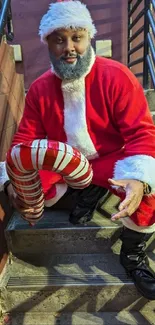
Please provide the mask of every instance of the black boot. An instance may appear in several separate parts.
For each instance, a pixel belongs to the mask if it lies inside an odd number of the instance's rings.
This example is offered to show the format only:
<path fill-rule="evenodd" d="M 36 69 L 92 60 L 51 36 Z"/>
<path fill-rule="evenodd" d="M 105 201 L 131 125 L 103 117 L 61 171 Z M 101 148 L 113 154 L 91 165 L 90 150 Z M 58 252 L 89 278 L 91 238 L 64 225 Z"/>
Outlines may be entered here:
<path fill-rule="evenodd" d="M 148 234 L 136 232 L 127 228 L 123 228 L 122 235 L 121 233 L 122 246 L 120 256 L 120 261 L 123 266 L 126 270 L 127 274 L 132 278 L 138 291 L 146 298 L 150 300 L 155 300 L 155 275 L 153 271 L 149 266 L 149 262 L 145 252 L 146 245 L 146 241 L 150 238 L 152 234 Z"/>
<path fill-rule="evenodd" d="M 91 220 L 93 213 L 94 210 L 99 200 L 107 193 L 107 189 L 91 184 L 93 185 L 91 185 L 83 190 L 80 190 L 79 193 L 75 207 L 71 210 L 69 221 L 74 224 L 82 224 L 86 223 Z"/>

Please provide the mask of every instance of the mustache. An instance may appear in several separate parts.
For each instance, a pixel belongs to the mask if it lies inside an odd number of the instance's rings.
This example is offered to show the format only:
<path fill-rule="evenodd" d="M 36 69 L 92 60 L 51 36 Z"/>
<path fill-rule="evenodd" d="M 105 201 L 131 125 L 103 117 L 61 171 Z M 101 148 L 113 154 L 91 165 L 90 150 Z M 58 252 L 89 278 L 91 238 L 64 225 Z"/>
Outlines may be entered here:
<path fill-rule="evenodd" d="M 69 53 L 71 54 L 61 56 L 60 60 L 61 59 L 64 60 L 70 58 L 77 58 L 81 56 L 77 54 Z"/>

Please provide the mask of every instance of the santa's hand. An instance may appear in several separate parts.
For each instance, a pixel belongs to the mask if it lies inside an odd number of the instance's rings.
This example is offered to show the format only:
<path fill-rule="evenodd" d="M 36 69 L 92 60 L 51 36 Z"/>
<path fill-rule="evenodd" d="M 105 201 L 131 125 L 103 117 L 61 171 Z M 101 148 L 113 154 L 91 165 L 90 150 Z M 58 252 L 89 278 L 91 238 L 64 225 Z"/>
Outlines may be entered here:
<path fill-rule="evenodd" d="M 118 220 L 118 219 L 131 216 L 137 209 L 139 206 L 142 200 L 143 196 L 143 183 L 137 180 L 127 179 L 129 180 L 116 180 L 110 179 L 108 180 L 110 184 L 121 188 L 125 190 L 126 195 L 125 199 L 121 202 L 118 209 L 119 209 L 119 212 L 113 215 L 111 219 L 113 221 Z"/>

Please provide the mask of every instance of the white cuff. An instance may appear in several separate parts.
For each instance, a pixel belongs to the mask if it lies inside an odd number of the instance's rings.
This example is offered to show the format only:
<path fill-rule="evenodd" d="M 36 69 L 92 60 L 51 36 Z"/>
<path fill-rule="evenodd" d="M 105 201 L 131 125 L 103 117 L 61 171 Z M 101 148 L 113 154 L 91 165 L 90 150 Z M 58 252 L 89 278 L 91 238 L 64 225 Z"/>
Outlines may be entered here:
<path fill-rule="evenodd" d="M 7 174 L 6 167 L 6 163 L 4 162 L 0 162 L 0 191 L 3 191 L 4 187 L 4 183 L 8 180 L 9 180 L 9 178 Z"/>
<path fill-rule="evenodd" d="M 155 192 L 155 158 L 152 157 L 147 155 L 133 155 L 135 156 L 130 156 L 122 160 L 118 160 L 115 165 L 114 172 L 114 178 L 115 180 L 124 179 L 134 179 L 142 181 L 147 183 L 151 188 L 151 193 L 154 194 Z"/>
<path fill-rule="evenodd" d="M 60 183 L 59 185 L 59 183 L 55 185 L 56 187 L 56 193 L 55 197 L 54 197 L 50 199 L 45 199 L 44 203 L 45 207 L 50 207 L 57 203 L 66 192 L 68 187 L 66 183 L 62 183 L 62 184 Z"/>
<path fill-rule="evenodd" d="M 134 223 L 130 217 L 125 217 L 127 218 L 121 218 L 121 221 L 124 226 L 129 229 L 133 230 L 137 232 L 144 233 L 154 233 L 155 231 L 155 224 L 154 224 L 150 226 L 139 226 Z"/>

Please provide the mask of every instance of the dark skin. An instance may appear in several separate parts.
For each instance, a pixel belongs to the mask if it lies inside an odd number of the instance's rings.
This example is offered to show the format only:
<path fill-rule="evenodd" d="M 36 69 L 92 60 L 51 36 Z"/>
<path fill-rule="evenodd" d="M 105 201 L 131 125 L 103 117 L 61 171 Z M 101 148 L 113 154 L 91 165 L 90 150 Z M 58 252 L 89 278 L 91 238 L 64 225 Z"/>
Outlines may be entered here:
<path fill-rule="evenodd" d="M 73 55 L 75 57 L 74 58 L 73 62 L 69 62 L 69 60 L 68 59 L 67 63 L 72 63 L 76 61 L 76 58 L 77 54 L 81 54 L 80 55 L 84 54 L 87 48 L 90 43 L 90 37 L 88 31 L 84 29 L 61 29 L 54 32 L 47 37 L 48 46 L 49 50 L 56 58 L 56 59 L 60 59 L 62 57 L 67 59 L 69 55 Z"/>
<path fill-rule="evenodd" d="M 87 49 L 90 44 L 90 37 L 88 31 L 82 28 L 76 29 L 68 28 L 70 29 L 62 29 L 55 31 L 48 36 L 47 39 L 49 51 L 58 59 L 63 58 L 67 64 L 71 64 L 77 61 L 76 60 L 77 54 L 83 55 Z M 112 216 L 113 221 L 124 217 L 131 216 L 138 208 L 143 196 L 143 184 L 139 181 L 130 179 L 118 180 L 108 179 L 109 183 L 124 189 L 126 196 L 122 203 L 119 206 L 119 212 Z M 7 188 L 9 198 L 15 208 L 24 214 L 28 214 L 33 212 L 33 209 L 25 205 L 25 208 L 21 208 L 20 203 L 15 193 L 11 184 Z"/>

